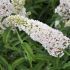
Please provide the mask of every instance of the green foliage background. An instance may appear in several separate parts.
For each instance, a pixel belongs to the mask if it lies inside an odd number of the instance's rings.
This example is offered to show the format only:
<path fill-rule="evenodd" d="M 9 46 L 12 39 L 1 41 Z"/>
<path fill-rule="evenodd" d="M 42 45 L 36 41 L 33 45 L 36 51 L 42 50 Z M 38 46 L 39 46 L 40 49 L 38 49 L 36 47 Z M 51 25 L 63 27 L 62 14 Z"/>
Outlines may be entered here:
<path fill-rule="evenodd" d="M 70 51 L 68 48 L 66 52 L 65 50 L 65 55 L 61 58 L 57 58 L 50 56 L 47 52 L 42 46 L 40 43 L 34 41 L 24 32 L 22 31 L 21 33 L 17 28 L 14 33 L 13 31 L 12 31 L 10 27 L 6 29 L 3 34 L 0 34 L 0 70 L 70 70 Z M 60 17 L 56 14 L 54 12 L 55 7 L 59 4 L 59 0 L 26 0 L 26 5 L 25 5 L 27 9 L 27 11 L 30 11 L 31 13 L 31 15 L 29 15 L 29 18 L 33 18 L 34 19 L 39 20 L 53 27 L 54 27 L 54 22 L 56 19 L 60 19 Z M 61 27 L 58 29 L 60 30 L 66 35 L 69 37 L 70 34 L 69 31 L 70 28 L 66 27 L 68 28 L 64 28 L 62 24 Z"/>

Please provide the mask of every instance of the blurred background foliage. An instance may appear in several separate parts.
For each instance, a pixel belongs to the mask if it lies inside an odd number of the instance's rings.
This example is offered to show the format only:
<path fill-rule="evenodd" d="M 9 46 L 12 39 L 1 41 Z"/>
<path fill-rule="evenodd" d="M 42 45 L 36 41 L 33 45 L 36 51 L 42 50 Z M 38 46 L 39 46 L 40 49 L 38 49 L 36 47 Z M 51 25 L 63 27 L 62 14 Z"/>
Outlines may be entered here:
<path fill-rule="evenodd" d="M 55 17 L 58 17 L 54 14 L 54 10 L 56 6 L 59 4 L 59 0 L 27 0 L 27 2 L 26 2 L 26 8 L 27 8 L 27 11 L 30 11 L 31 12 L 31 15 L 30 16 L 32 18 L 37 20 L 39 20 L 48 24 L 51 24 L 51 22 L 54 20 Z M 54 17 L 54 18 L 53 18 Z"/>
<path fill-rule="evenodd" d="M 13 32 L 10 27 L 6 29 L 3 34 L 0 34 L 0 70 L 70 70 L 70 51 L 68 48 L 66 52 L 65 50 L 65 55 L 61 58 L 57 58 L 50 56 L 47 52 L 42 46 L 41 44 L 32 40 L 25 32 L 21 31 L 21 32 L 17 29 Z M 55 20 L 59 19 L 60 21 L 60 17 L 56 14 L 55 15 L 54 11 L 56 7 L 59 3 L 59 0 L 26 0 L 26 4 L 25 6 L 27 9 L 28 14 L 30 11 L 31 13 L 31 15 L 29 15 L 29 18 L 32 18 L 43 22 L 53 27 L 54 27 L 55 21 Z M 65 28 L 64 29 L 63 24 L 60 25 L 62 26 L 57 29 L 59 29 L 63 32 L 69 37 L 70 34 L 69 31 L 70 28 Z M 63 23 L 62 21 L 61 23 Z"/>

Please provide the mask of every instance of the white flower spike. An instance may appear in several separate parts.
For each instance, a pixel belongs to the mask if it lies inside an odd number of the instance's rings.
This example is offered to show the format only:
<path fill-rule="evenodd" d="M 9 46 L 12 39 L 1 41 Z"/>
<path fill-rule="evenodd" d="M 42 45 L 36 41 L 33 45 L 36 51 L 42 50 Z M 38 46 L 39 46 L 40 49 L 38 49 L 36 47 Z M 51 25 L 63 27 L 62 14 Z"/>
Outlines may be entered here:
<path fill-rule="evenodd" d="M 23 8 L 25 4 L 25 0 L 11 0 L 13 5 L 14 5 L 15 11 L 17 14 L 21 11 L 23 11 L 21 10 L 25 8 Z"/>
<path fill-rule="evenodd" d="M 60 0 L 60 3 L 55 10 L 55 13 L 58 13 L 62 18 L 67 20 L 70 19 L 70 0 Z"/>
<path fill-rule="evenodd" d="M 0 0 L 0 16 L 8 16 L 12 14 L 14 9 L 13 5 L 11 4 L 9 0 Z"/>
<path fill-rule="evenodd" d="M 11 15 L 13 13 L 24 16 L 25 18 L 26 16 L 26 8 L 24 7 L 25 3 L 25 0 L 11 0 L 11 3 L 10 0 L 0 0 L 0 16 L 4 17 L 7 16 Z"/>
<path fill-rule="evenodd" d="M 63 35 L 63 33 L 59 31 L 48 26 L 48 25 L 41 22 L 37 20 L 29 19 L 22 16 L 16 15 L 14 16 L 10 16 L 5 20 L 7 20 L 9 25 L 11 25 L 15 27 L 18 27 L 18 29 L 26 32 L 33 40 L 38 42 L 42 44 L 43 47 L 47 50 L 49 54 L 55 57 L 59 57 L 57 56 L 62 57 L 64 54 L 63 50 L 68 47 L 70 43 L 70 39 Z"/>

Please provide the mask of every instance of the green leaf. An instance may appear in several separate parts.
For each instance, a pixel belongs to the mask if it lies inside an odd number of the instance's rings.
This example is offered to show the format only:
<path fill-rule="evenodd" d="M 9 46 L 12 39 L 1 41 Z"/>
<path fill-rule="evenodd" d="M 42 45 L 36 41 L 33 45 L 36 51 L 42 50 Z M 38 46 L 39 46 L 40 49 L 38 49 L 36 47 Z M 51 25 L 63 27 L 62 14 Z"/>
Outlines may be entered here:
<path fill-rule="evenodd" d="M 12 70 L 12 68 L 10 64 L 8 64 L 8 63 L 4 57 L 0 56 L 0 64 L 2 64 L 5 68 L 5 70 Z"/>
<path fill-rule="evenodd" d="M 26 54 L 28 61 L 29 59 L 30 65 L 32 68 L 32 62 L 34 57 L 33 52 L 31 48 L 28 43 L 23 43 L 22 47 L 27 55 Z"/>
<path fill-rule="evenodd" d="M 32 68 L 32 62 L 34 57 L 33 52 L 31 47 L 28 43 L 24 42 L 23 41 L 20 36 L 18 32 L 19 31 L 16 31 L 17 33 L 18 38 L 21 44 L 22 49 L 24 50 L 27 55 L 26 55 L 28 60 L 29 60 L 30 65 Z"/>
<path fill-rule="evenodd" d="M 8 28 L 4 31 L 3 36 L 3 41 L 4 43 L 8 43 L 8 41 L 10 36 L 11 28 Z"/>
<path fill-rule="evenodd" d="M 4 70 L 5 69 L 1 66 L 3 65 L 0 65 L 0 70 Z"/>
<path fill-rule="evenodd" d="M 19 65 L 23 63 L 25 59 L 22 57 L 20 58 L 15 60 L 12 64 L 12 66 L 13 70 L 19 66 Z"/>
<path fill-rule="evenodd" d="M 48 57 L 44 54 L 37 54 L 39 53 L 35 54 L 35 58 L 36 60 L 47 61 L 48 59 Z"/>
<path fill-rule="evenodd" d="M 35 65 L 36 66 L 31 69 L 32 70 L 41 70 L 45 62 L 39 62 L 39 63 Z"/>
<path fill-rule="evenodd" d="M 64 68 L 70 67 L 70 61 L 68 61 L 68 62 L 64 64 L 63 68 L 66 69 Z"/>
<path fill-rule="evenodd" d="M 19 65 L 17 69 L 18 70 L 31 70 L 25 66 L 21 65 Z"/>

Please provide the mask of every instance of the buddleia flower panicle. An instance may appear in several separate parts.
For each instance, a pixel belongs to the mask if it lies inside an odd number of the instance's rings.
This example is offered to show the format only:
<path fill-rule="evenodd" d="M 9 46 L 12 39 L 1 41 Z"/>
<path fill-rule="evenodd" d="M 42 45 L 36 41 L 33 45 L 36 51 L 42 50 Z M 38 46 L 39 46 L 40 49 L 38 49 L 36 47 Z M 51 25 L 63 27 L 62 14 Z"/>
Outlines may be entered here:
<path fill-rule="evenodd" d="M 60 0 L 60 4 L 56 7 L 58 8 L 55 8 L 55 13 L 58 13 L 62 18 L 66 20 L 70 19 L 70 0 Z"/>
<path fill-rule="evenodd" d="M 13 13 L 20 15 L 22 15 L 26 17 L 26 8 L 24 7 L 25 1 L 26 0 L 11 0 L 11 3 L 10 0 L 0 0 L 0 16 L 4 17 L 7 16 L 11 15 Z"/>
<path fill-rule="evenodd" d="M 43 47 L 47 50 L 49 54 L 55 57 L 59 57 L 57 56 L 61 57 L 65 54 L 64 53 L 63 51 L 66 47 L 67 49 L 70 43 L 70 39 L 68 37 L 64 36 L 62 32 L 58 30 L 52 28 L 48 26 L 48 25 L 41 22 L 37 20 L 29 19 L 22 16 L 16 15 L 15 16 L 11 16 L 7 18 L 7 20 L 8 22 L 16 27 L 18 27 L 18 29 L 26 32 L 31 38 L 32 39 L 35 41 L 36 41 L 42 44 Z"/>
<path fill-rule="evenodd" d="M 0 0 L 0 16 L 5 17 L 3 16 L 8 16 L 12 14 L 14 10 L 14 6 L 11 4 L 9 0 Z"/>
<path fill-rule="evenodd" d="M 25 17 L 27 16 L 26 12 L 26 8 L 24 7 L 25 3 L 25 0 L 10 0 L 12 1 L 8 0 L 0 0 L 0 27 L 1 29 L 5 29 L 5 26 L 7 26 L 8 28 L 9 24 L 6 24 L 7 22 L 5 22 L 5 18 L 2 20 L 3 17 L 7 17 L 13 14 L 13 13 L 16 14 L 21 15 Z M 20 11 L 17 13 L 16 10 Z M 16 5 L 17 7 L 18 8 L 15 7 Z M 21 9 L 18 9 L 19 8 Z M 4 24 L 4 23 L 5 23 L 5 24 Z"/>
<path fill-rule="evenodd" d="M 22 15 L 26 14 L 26 8 L 24 7 L 25 3 L 25 0 L 11 0 L 13 5 L 14 5 L 15 11 L 16 13 Z"/>

